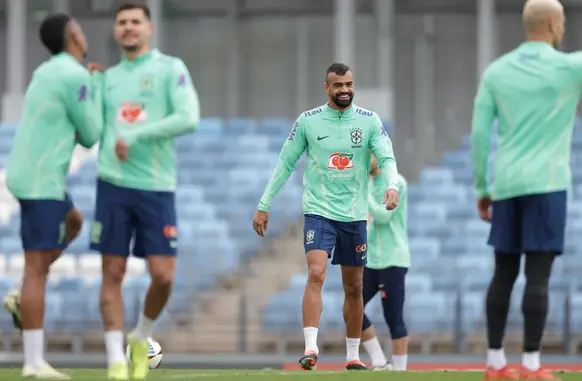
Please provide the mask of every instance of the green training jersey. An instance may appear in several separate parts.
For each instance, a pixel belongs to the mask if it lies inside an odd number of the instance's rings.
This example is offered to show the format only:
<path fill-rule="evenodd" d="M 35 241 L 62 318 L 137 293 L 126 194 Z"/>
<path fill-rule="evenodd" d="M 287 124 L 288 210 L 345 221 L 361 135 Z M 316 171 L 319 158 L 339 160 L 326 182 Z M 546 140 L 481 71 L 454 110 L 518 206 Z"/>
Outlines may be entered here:
<path fill-rule="evenodd" d="M 174 138 L 179 135 L 194 131 L 199 124 L 200 116 L 199 100 L 188 70 L 182 60 L 161 53 L 157 50 L 153 50 L 131 61 L 124 56 L 120 63 L 105 72 L 103 85 L 104 131 L 100 145 L 98 168 L 100 178 L 121 187 L 155 191 L 174 191 L 177 183 L 175 150 Z M 127 162 L 121 162 L 115 154 L 115 145 L 120 136 L 129 144 L 129 155 Z"/>
<path fill-rule="evenodd" d="M 399 203 L 396 209 L 388 212 L 382 202 L 387 185 L 385 177 L 378 176 L 370 181 L 371 184 L 369 192 L 369 221 L 367 225 L 367 233 L 368 237 L 367 246 L 367 263 L 366 267 L 373 269 L 382 269 L 390 267 L 399 267 L 406 268 L 410 267 L 410 254 L 407 231 L 407 183 L 404 176 L 398 175 Z"/>
<path fill-rule="evenodd" d="M 582 76 L 582 53 L 563 53 L 542 42 L 525 42 L 516 49 L 493 62 L 485 71 L 474 104 L 471 143 L 476 189 L 479 197 L 489 195 L 495 200 L 505 199 L 525 195 L 567 190 L 571 184 L 570 154 L 572 137 L 577 107 L 581 94 Z M 493 123 L 497 119 L 498 148 L 494 158 L 493 184 L 490 190 L 487 183 L 487 166 Z"/>
<path fill-rule="evenodd" d="M 258 206 L 258 211 L 268 211 L 275 197 L 289 177 L 301 155 L 306 151 L 307 159 L 303 180 L 304 187 L 303 200 L 303 209 L 305 214 L 314 214 L 337 221 L 348 222 L 366 220 L 368 208 L 367 198 L 370 160 L 370 152 L 375 154 L 386 181 L 386 188 L 398 189 L 398 174 L 391 142 L 377 114 L 354 105 L 342 112 L 333 109 L 326 105 L 304 112 L 296 121 L 280 153 L 277 165 L 268 183 Z"/>
<path fill-rule="evenodd" d="M 100 89 L 98 76 L 92 77 L 87 69 L 80 64 L 75 58 L 67 53 L 59 53 L 40 65 L 34 72 L 30 83 L 25 93 L 21 119 L 17 129 L 8 162 L 6 184 L 11 194 L 18 199 L 47 199 L 62 200 L 65 196 L 66 180 L 74 148 L 77 142 L 89 149 L 100 139 L 102 125 L 101 116 Z"/>

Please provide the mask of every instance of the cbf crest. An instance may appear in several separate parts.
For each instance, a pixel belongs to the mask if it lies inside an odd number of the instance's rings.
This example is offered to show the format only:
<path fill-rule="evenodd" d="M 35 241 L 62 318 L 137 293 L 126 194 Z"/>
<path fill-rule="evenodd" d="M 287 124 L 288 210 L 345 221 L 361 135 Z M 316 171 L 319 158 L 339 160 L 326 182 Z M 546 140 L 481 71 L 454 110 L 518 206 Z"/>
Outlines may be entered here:
<path fill-rule="evenodd" d="M 356 127 L 357 128 L 352 128 L 350 131 L 350 136 L 352 144 L 352 148 L 362 148 L 363 135 L 361 129 Z"/>
<path fill-rule="evenodd" d="M 145 74 L 141 76 L 140 77 L 139 90 L 142 95 L 149 95 L 153 94 L 154 90 L 154 76 L 151 74 Z"/>
<path fill-rule="evenodd" d="M 307 244 L 313 244 L 314 242 L 315 234 L 315 230 L 313 229 L 309 229 L 306 233 L 305 237 L 306 243 Z"/>

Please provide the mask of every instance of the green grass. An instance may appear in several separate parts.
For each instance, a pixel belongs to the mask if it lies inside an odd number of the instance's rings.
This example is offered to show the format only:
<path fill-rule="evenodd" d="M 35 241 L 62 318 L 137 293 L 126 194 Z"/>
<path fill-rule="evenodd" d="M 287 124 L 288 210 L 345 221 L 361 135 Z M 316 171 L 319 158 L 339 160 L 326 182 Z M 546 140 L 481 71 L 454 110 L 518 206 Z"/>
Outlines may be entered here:
<path fill-rule="evenodd" d="M 155 370 L 150 372 L 147 380 L 203 380 L 208 379 L 214 381 L 247 380 L 272 381 L 282 380 L 286 381 L 307 379 L 312 380 L 344 380 L 373 381 L 378 380 L 389 381 L 393 380 L 404 381 L 438 381 L 442 380 L 463 381 L 483 380 L 482 372 L 406 372 L 402 373 L 394 372 L 375 372 L 315 371 L 311 372 L 301 371 L 281 371 L 275 370 L 263 371 L 223 370 Z M 89 381 L 106 380 L 105 370 L 72 369 L 63 371 L 72 376 L 74 380 L 84 380 Z M 0 380 L 5 381 L 21 380 L 20 369 L 0 369 Z M 564 373 L 560 375 L 564 381 L 582 381 L 582 373 Z"/>

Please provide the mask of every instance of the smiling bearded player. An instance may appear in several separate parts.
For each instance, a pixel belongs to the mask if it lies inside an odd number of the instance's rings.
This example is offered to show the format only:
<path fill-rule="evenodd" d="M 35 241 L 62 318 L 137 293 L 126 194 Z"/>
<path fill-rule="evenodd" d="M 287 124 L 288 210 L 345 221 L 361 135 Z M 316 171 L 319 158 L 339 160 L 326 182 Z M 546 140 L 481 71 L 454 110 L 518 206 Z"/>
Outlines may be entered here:
<path fill-rule="evenodd" d="M 368 210 L 368 187 L 370 154 L 374 152 L 387 184 L 384 202 L 389 210 L 396 208 L 398 201 L 398 175 L 391 142 L 379 118 L 375 113 L 353 105 L 354 85 L 352 73 L 348 66 L 337 63 L 328 67 L 324 88 L 328 96 L 327 104 L 303 113 L 296 121 L 280 153 L 277 165 L 260 200 L 253 224 L 255 231 L 263 238 L 267 228 L 268 211 L 275 197 L 290 176 L 300 156 L 306 151 L 307 162 L 304 178 L 303 208 L 305 217 L 304 243 L 308 268 L 308 278 L 303 299 L 303 320 L 305 343 L 305 354 L 298 362 L 304 370 L 316 369 L 318 357 L 317 337 L 322 305 L 322 290 L 328 259 L 333 255 L 332 264 L 341 266 L 345 296 L 344 307 L 347 353 L 346 370 L 366 370 L 359 357 L 359 349 L 363 316 L 362 278 L 367 255 L 366 247 L 367 241 L 366 229 Z"/>

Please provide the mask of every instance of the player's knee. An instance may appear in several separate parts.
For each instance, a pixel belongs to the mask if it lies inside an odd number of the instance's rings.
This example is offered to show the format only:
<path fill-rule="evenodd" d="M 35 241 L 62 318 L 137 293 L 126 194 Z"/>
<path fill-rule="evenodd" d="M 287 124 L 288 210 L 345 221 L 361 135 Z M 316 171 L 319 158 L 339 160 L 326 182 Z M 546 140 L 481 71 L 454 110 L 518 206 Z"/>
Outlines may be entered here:
<path fill-rule="evenodd" d="M 173 271 L 167 269 L 165 270 L 158 270 L 150 271 L 151 280 L 152 284 L 156 287 L 171 288 L 173 284 L 175 276 Z"/>
<path fill-rule="evenodd" d="M 361 279 L 353 279 L 355 280 L 351 280 L 344 283 L 344 290 L 345 296 L 351 298 L 356 299 L 363 298 L 362 294 L 363 292 L 363 283 Z"/>
<path fill-rule="evenodd" d="M 308 278 L 307 282 L 312 285 L 317 285 L 321 287 L 323 284 L 325 280 L 325 271 L 323 267 L 316 265 L 311 265 L 313 266 L 309 266 L 308 273 Z"/>
<path fill-rule="evenodd" d="M 122 263 L 108 263 L 104 262 L 102 267 L 103 285 L 118 286 L 122 284 L 126 271 L 125 263 L 121 264 Z"/>
<path fill-rule="evenodd" d="M 392 340 L 396 340 L 404 338 L 408 336 L 408 334 L 406 326 L 404 322 L 400 318 L 400 320 L 396 322 L 388 323 L 389 328 L 391 335 Z"/>
<path fill-rule="evenodd" d="M 54 260 L 54 258 L 58 257 L 58 253 L 51 254 L 43 252 L 33 252 L 35 253 L 25 254 L 25 274 L 28 278 L 35 277 L 33 278 L 43 279 L 47 277 L 49 272 L 50 266 Z"/>

